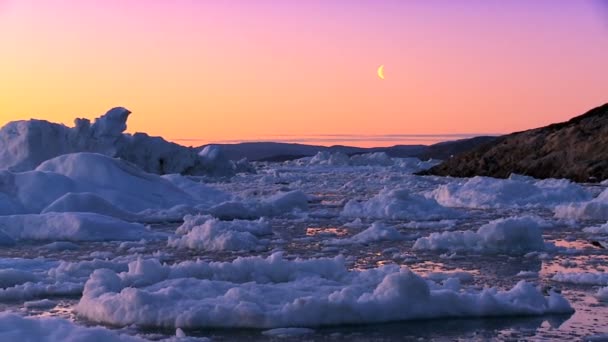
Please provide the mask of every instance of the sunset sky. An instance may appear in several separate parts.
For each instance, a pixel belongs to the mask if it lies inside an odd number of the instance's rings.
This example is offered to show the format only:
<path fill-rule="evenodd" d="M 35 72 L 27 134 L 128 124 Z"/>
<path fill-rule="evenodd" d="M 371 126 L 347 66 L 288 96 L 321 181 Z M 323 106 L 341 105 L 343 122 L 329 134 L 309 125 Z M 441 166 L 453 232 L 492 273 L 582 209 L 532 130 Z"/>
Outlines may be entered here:
<path fill-rule="evenodd" d="M 405 142 L 429 142 L 474 134 L 511 132 L 561 121 L 608 101 L 608 5 L 602 0 L 495 0 L 418 0 L 307 0 L 177 1 L 97 0 L 0 0 L 0 126 L 11 120 L 39 118 L 71 125 L 74 117 L 95 118 L 113 106 L 124 106 L 134 112 L 129 121 L 129 132 L 145 132 L 189 145 L 218 141 L 273 140 L 329 144 L 388 145 Z M 385 81 L 377 77 L 376 69 L 385 64 Z"/>

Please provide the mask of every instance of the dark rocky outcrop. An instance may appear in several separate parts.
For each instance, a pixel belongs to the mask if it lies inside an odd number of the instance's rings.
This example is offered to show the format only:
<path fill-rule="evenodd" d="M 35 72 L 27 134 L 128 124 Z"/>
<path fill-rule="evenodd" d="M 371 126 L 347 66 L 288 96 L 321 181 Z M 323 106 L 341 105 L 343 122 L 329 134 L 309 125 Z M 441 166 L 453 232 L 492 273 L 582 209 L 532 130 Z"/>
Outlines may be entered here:
<path fill-rule="evenodd" d="M 580 182 L 597 182 L 608 178 L 608 103 L 589 111 L 566 122 L 553 124 L 548 126 L 502 136 L 488 143 L 483 144 L 467 152 L 462 153 L 420 174 L 461 177 L 486 176 L 505 178 L 514 173 L 540 178 L 566 178 Z"/>

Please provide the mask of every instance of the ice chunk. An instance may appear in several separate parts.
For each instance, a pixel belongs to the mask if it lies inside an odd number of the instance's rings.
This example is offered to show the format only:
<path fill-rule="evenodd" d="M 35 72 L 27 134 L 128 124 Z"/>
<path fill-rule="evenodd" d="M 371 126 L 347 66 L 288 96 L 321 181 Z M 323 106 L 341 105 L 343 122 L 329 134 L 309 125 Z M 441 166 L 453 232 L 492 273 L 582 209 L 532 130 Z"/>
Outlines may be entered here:
<path fill-rule="evenodd" d="M 362 202 L 351 200 L 347 202 L 341 214 L 347 217 L 363 217 L 381 219 L 390 219 L 429 220 L 448 218 L 459 217 L 460 213 L 455 210 L 443 207 L 434 200 L 412 193 L 405 189 L 397 189 L 393 190 L 385 189 L 369 200 Z"/>
<path fill-rule="evenodd" d="M 552 280 L 559 282 L 586 285 L 600 285 L 604 286 L 608 285 L 608 273 L 603 273 L 595 272 L 597 273 L 587 272 L 573 272 L 569 273 L 563 272 L 559 272 L 553 276 Z"/>
<path fill-rule="evenodd" d="M 342 257 L 330 259 L 286 260 L 278 253 L 265 258 L 258 257 L 238 258 L 232 262 L 215 262 L 189 261 L 173 265 L 162 265 L 152 260 L 144 267 L 142 260 L 131 264 L 128 272 L 118 274 L 108 270 L 96 270 L 86 283 L 83 296 L 75 309 L 79 315 L 92 321 L 121 326 L 136 324 L 149 327 L 180 328 L 240 327 L 261 328 L 311 327 L 342 324 L 355 324 L 449 317 L 512 316 L 553 314 L 574 312 L 564 297 L 552 291 L 546 296 L 537 288 L 523 281 L 507 291 L 492 289 L 477 290 L 470 288 L 461 291 L 452 282 L 448 288 L 426 280 L 409 270 L 395 265 L 366 270 L 347 271 Z"/>
<path fill-rule="evenodd" d="M 603 287 L 599 289 L 595 295 L 596 298 L 600 301 L 604 302 L 608 302 L 608 287 Z"/>
<path fill-rule="evenodd" d="M 608 189 L 606 189 L 595 198 L 589 201 L 580 203 L 575 202 L 559 206 L 555 208 L 555 217 L 559 218 L 589 220 L 608 220 Z"/>
<path fill-rule="evenodd" d="M 581 186 L 567 180 L 550 179 L 537 181 L 532 178 L 513 177 L 509 179 L 499 179 L 476 176 L 465 181 L 459 180 L 440 186 L 429 194 L 441 204 L 448 207 L 483 208 L 517 207 L 522 206 L 546 206 L 551 207 L 561 203 L 576 201 L 584 201 L 590 199 L 591 195 Z"/>
<path fill-rule="evenodd" d="M 363 244 L 372 243 L 372 242 L 389 240 L 393 241 L 397 240 L 401 240 L 405 238 L 402 234 L 393 227 L 387 226 L 379 222 L 374 222 L 370 227 L 355 235 L 349 238 L 339 239 L 331 239 L 325 243 L 334 245 Z"/>
<path fill-rule="evenodd" d="M 248 219 L 263 217 L 267 217 L 278 216 L 296 211 L 306 211 L 308 208 L 308 198 L 301 190 L 293 190 L 295 191 L 280 192 L 260 201 L 228 201 L 215 206 L 209 209 L 209 212 L 218 217 L 225 219 L 239 218 Z"/>
<path fill-rule="evenodd" d="M 432 250 L 465 251 L 487 253 L 509 253 L 518 254 L 533 251 L 540 251 L 545 249 L 546 245 L 543 239 L 541 226 L 545 225 L 539 217 L 524 216 L 522 217 L 514 217 L 494 220 L 482 226 L 476 231 L 461 231 L 433 233 L 427 237 L 419 238 L 414 244 L 413 249 L 418 250 Z"/>
<path fill-rule="evenodd" d="M 121 335 L 114 331 L 100 327 L 82 327 L 69 320 L 57 318 L 43 318 L 23 317 L 13 313 L 3 312 L 0 315 L 0 340 L 5 341 L 105 341 L 128 342 L 144 342 L 144 340 L 139 338 L 126 335 Z"/>
<path fill-rule="evenodd" d="M 38 240 L 55 241 L 59 240 L 70 241 L 93 241 L 116 240 L 138 240 L 144 237 L 152 237 L 157 234 L 149 231 L 141 224 L 127 222 L 114 218 L 92 213 L 48 213 L 39 215 L 32 214 L 26 215 L 0 216 L 0 229 L 15 240 Z"/>
<path fill-rule="evenodd" d="M 596 234 L 608 234 L 608 222 L 600 226 L 596 226 L 583 228 L 583 231 L 587 233 Z"/>
<path fill-rule="evenodd" d="M 169 239 L 168 245 L 171 247 L 196 249 L 217 251 L 226 250 L 255 250 L 266 245 L 267 243 L 258 239 L 258 237 L 272 233 L 269 223 L 262 219 L 255 221 L 236 220 L 230 221 L 223 221 L 207 216 L 186 216 L 184 219 L 184 224 L 177 229 L 176 233 L 184 235 Z"/>

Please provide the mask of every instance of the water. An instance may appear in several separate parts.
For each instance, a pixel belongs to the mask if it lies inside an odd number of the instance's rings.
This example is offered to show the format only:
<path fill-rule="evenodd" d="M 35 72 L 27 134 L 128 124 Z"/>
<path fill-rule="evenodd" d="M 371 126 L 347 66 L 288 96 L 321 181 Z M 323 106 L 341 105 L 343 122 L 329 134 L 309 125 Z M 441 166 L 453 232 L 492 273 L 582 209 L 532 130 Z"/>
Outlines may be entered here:
<path fill-rule="evenodd" d="M 473 275 L 470 286 L 510 288 L 523 278 L 517 274 L 522 271 L 538 272 L 538 277 L 526 279 L 544 288 L 555 288 L 562 292 L 577 311 L 572 315 L 536 317 L 498 317 L 426 320 L 380 324 L 326 327 L 315 329 L 314 333 L 291 339 L 306 341 L 317 340 L 382 341 L 427 339 L 440 341 L 467 340 L 572 340 L 599 333 L 608 333 L 608 305 L 593 297 L 599 286 L 558 283 L 551 279 L 556 272 L 570 272 L 583 271 L 606 272 L 608 268 L 608 251 L 591 244 L 591 237 L 581 231 L 582 225 L 559 224 L 544 231 L 544 240 L 569 249 L 548 257 L 536 255 L 486 255 L 465 253 L 457 254 L 412 250 L 415 239 L 434 232 L 475 229 L 493 219 L 515 215 L 533 213 L 553 222 L 551 210 L 536 208 L 467 210 L 468 218 L 424 228 L 412 228 L 407 220 L 384 220 L 385 224 L 398 227 L 407 238 L 402 241 L 382 241 L 363 245 L 327 246 L 325 240 L 351 236 L 368 227 L 372 220 L 362 220 L 360 228 L 348 228 L 343 225 L 353 220 L 339 216 L 341 209 L 347 200 L 369 198 L 385 187 L 407 186 L 418 191 L 432 188 L 449 180 L 438 178 L 425 178 L 409 176 L 401 171 L 382 168 L 310 170 L 290 167 L 276 170 L 274 166 L 261 170 L 260 174 L 239 176 L 230 182 L 218 183 L 213 185 L 234 193 L 245 193 L 249 196 L 262 196 L 283 189 L 301 189 L 314 198 L 307 215 L 288 215 L 271 219 L 271 224 L 275 233 L 266 249 L 256 252 L 215 252 L 171 249 L 162 241 L 126 243 L 118 242 L 97 242 L 79 243 L 80 249 L 71 251 L 47 251 L 41 243 L 28 243 L 0 250 L 0 257 L 34 259 L 44 255 L 43 262 L 80 261 L 100 258 L 132 260 L 137 257 L 154 257 L 168 263 L 195 259 L 221 261 L 229 261 L 244 255 L 270 255 L 273 251 L 282 250 L 287 258 L 333 257 L 340 254 L 347 257 L 348 266 L 353 269 L 364 269 L 389 264 L 405 265 L 423 276 L 436 272 L 467 272 Z M 74 315 L 73 306 L 80 300 L 78 295 L 60 296 L 50 298 L 59 304 L 51 309 L 25 309 L 22 301 L 2 301 L 0 310 L 17 310 L 33 316 L 53 316 L 67 318 L 84 325 L 94 324 Z M 210 337 L 214 340 L 232 341 L 237 340 L 257 341 L 280 339 L 263 335 L 260 330 L 244 329 L 185 330 L 188 335 Z M 121 330 L 126 333 L 140 335 L 155 340 L 166 338 L 174 334 L 173 330 L 130 327 Z M 180 223 L 169 223 L 152 226 L 154 230 L 171 233 Z M 586 226 L 596 223 L 587 221 Z"/>

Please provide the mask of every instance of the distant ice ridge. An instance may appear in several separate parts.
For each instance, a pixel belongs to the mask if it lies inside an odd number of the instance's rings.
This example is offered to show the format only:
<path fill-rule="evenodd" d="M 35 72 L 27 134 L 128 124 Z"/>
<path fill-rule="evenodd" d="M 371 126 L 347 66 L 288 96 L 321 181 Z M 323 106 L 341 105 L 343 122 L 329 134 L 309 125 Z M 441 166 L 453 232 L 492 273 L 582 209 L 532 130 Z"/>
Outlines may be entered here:
<path fill-rule="evenodd" d="M 231 250 L 245 250 L 249 251 L 258 249 L 265 246 L 268 242 L 258 239 L 262 236 L 272 234 L 272 230 L 268 221 L 262 219 L 254 221 L 239 220 L 225 221 L 221 221 L 210 216 L 189 216 L 184 217 L 184 222 L 175 232 L 179 235 L 175 238 L 170 238 L 168 244 L 171 247 L 216 251 Z"/>
<path fill-rule="evenodd" d="M 428 194 L 442 205 L 449 207 L 478 208 L 492 208 L 529 206 L 552 207 L 564 203 L 585 201 L 591 199 L 591 194 L 578 184 L 562 179 L 552 179 L 538 180 L 528 177 L 513 175 L 508 179 L 499 179 L 478 176 L 465 180 L 456 180 L 448 184 L 442 185 Z"/>
<path fill-rule="evenodd" d="M 230 177 L 238 171 L 248 170 L 246 165 L 240 165 L 218 158 L 220 151 L 215 152 L 216 158 L 207 158 L 204 152 L 200 157 L 195 149 L 169 142 L 159 137 L 151 137 L 144 133 L 125 134 L 127 120 L 131 112 L 123 107 L 117 107 L 110 110 L 104 115 L 96 119 L 92 125 L 88 119 L 76 119 L 74 128 L 41 120 L 17 121 L 11 122 L 0 129 L 0 170 L 5 169 L 17 172 L 33 170 L 43 162 L 61 155 L 79 152 L 93 152 L 127 160 L 147 172 L 159 174 L 169 174 L 208 175 Z"/>
<path fill-rule="evenodd" d="M 414 244 L 413 249 L 418 250 L 436 250 L 463 251 L 485 253 L 497 253 L 522 254 L 531 251 L 538 251 L 545 250 L 547 246 L 542 237 L 542 227 L 544 223 L 540 218 L 532 216 L 524 216 L 499 219 L 490 222 L 482 226 L 476 231 L 461 231 L 433 233 L 427 237 L 419 238 Z"/>
<path fill-rule="evenodd" d="M 441 162 L 437 160 L 422 161 L 417 158 L 392 158 L 384 152 L 377 152 L 353 155 L 349 156 L 341 152 L 335 152 L 321 151 L 311 157 L 305 157 L 292 162 L 290 164 L 305 166 L 336 167 L 378 166 L 385 167 L 394 166 L 400 168 L 405 168 L 413 172 L 427 169 Z"/>
<path fill-rule="evenodd" d="M 555 208 L 555 215 L 557 218 L 591 220 L 608 220 L 608 189 L 606 189 L 592 200 L 584 202 L 576 202 L 562 205 Z"/>
<path fill-rule="evenodd" d="M 346 203 L 341 215 L 348 217 L 363 217 L 381 219 L 397 219 L 420 220 L 439 220 L 439 219 L 460 217 L 462 214 L 453 209 L 444 207 L 431 198 L 426 198 L 420 195 L 414 194 L 406 189 L 383 189 L 379 194 L 366 201 L 360 202 L 356 200 L 351 200 Z"/>
<path fill-rule="evenodd" d="M 231 199 L 230 195 L 179 175 L 171 175 L 161 176 L 144 172 L 134 165 L 125 161 L 94 153 L 75 153 L 60 156 L 46 161 L 32 171 L 17 173 L 6 171 L 0 171 L 0 215 L 27 214 L 34 214 L 54 212 L 93 212 L 131 221 L 136 220 L 153 219 L 154 215 L 150 210 L 163 210 L 178 209 L 184 206 L 195 207 L 199 209 L 207 208 Z"/>
<path fill-rule="evenodd" d="M 91 321 L 120 326 L 136 325 L 169 328 L 198 328 L 221 327 L 263 328 L 310 327 L 345 324 L 354 324 L 448 317 L 470 317 L 536 315 L 570 313 L 574 311 L 564 297 L 552 291 L 546 296 L 534 286 L 522 281 L 509 290 L 462 288 L 457 279 L 449 279 L 440 284 L 425 279 L 407 269 L 394 265 L 359 271 L 347 271 L 342 256 L 331 259 L 285 260 L 279 252 L 266 258 L 258 257 L 238 258 L 232 262 L 218 262 L 188 261 L 173 265 L 161 265 L 157 260 L 140 260 L 129 263 L 129 271 L 120 273 L 106 269 L 95 270 L 85 285 L 83 296 L 75 309 L 78 314 Z"/>

